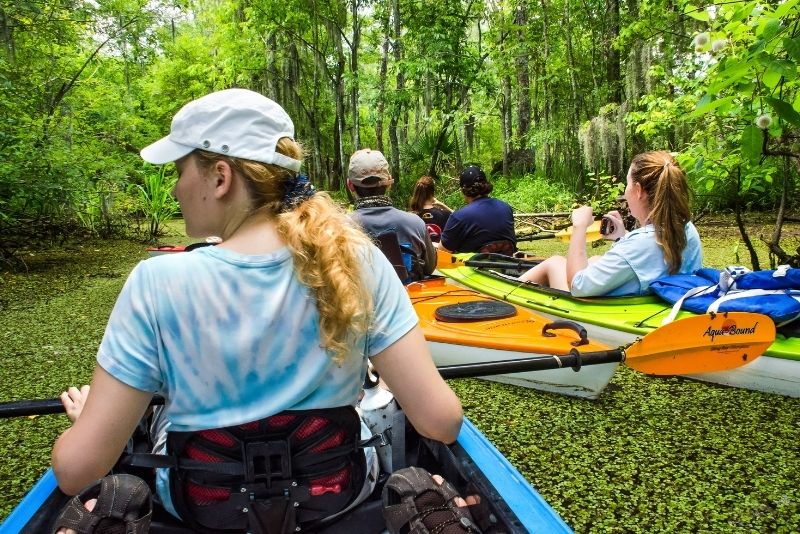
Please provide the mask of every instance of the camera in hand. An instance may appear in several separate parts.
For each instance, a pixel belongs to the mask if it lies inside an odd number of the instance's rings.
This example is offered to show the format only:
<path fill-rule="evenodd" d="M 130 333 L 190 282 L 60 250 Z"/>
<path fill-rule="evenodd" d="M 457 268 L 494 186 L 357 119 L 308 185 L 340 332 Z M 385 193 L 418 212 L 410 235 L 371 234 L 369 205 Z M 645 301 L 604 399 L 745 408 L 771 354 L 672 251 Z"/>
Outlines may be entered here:
<path fill-rule="evenodd" d="M 615 227 L 612 221 L 608 217 L 604 216 L 601 220 L 601 224 L 600 231 L 601 235 L 607 235 L 612 233 L 615 231 Z"/>

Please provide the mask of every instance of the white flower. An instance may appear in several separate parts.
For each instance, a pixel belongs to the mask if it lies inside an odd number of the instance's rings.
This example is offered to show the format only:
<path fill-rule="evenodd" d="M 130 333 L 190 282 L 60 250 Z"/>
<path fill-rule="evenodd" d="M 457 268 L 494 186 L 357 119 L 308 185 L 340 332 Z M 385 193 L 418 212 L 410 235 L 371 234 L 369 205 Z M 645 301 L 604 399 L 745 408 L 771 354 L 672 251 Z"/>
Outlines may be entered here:
<path fill-rule="evenodd" d="M 727 43 L 728 42 L 724 39 L 718 39 L 712 42 L 711 48 L 712 52 L 717 53 L 724 49 Z"/>
<path fill-rule="evenodd" d="M 763 114 L 756 118 L 755 124 L 761 129 L 767 129 L 771 126 L 772 121 L 771 117 L 767 114 Z"/>
<path fill-rule="evenodd" d="M 710 38 L 708 32 L 704 32 L 699 34 L 695 37 L 694 43 L 696 47 L 702 47 L 709 43 Z"/>

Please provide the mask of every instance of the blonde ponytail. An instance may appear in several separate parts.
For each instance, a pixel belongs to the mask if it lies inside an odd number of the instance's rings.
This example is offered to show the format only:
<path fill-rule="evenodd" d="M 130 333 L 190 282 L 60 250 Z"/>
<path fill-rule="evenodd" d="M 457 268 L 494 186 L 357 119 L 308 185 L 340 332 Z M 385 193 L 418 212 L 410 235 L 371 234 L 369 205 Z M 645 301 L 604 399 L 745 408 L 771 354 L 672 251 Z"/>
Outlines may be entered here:
<path fill-rule="evenodd" d="M 326 193 L 318 192 L 294 209 L 279 215 L 277 228 L 280 235 L 292 252 L 297 275 L 301 282 L 310 288 L 315 295 L 320 318 L 320 333 L 322 346 L 333 353 L 335 362 L 341 363 L 348 352 L 355 337 L 366 332 L 371 320 L 373 305 L 371 295 L 364 283 L 363 271 L 369 239 L 331 199 Z"/>

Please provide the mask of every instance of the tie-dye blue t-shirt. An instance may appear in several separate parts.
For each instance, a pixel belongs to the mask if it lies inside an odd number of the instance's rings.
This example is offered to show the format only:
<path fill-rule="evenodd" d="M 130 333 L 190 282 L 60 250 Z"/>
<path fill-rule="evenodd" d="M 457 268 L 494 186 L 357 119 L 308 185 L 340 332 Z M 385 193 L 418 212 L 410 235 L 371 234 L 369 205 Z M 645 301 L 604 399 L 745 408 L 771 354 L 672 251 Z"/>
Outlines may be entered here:
<path fill-rule="evenodd" d="M 285 248 L 265 255 L 242 255 L 220 247 L 205 247 L 186 253 L 157 256 L 135 266 L 115 304 L 98 355 L 98 364 L 115 378 L 136 389 L 163 394 L 167 399 L 165 415 L 172 431 L 188 431 L 236 425 L 264 418 L 287 409 L 314 409 L 356 404 L 365 373 L 366 359 L 388 348 L 418 323 L 406 292 L 386 258 L 372 245 L 365 254 L 364 276 L 374 300 L 374 319 L 366 339 L 354 340 L 350 356 L 338 367 L 328 352 L 320 347 L 318 311 L 313 293 L 296 278 L 290 251 Z"/>

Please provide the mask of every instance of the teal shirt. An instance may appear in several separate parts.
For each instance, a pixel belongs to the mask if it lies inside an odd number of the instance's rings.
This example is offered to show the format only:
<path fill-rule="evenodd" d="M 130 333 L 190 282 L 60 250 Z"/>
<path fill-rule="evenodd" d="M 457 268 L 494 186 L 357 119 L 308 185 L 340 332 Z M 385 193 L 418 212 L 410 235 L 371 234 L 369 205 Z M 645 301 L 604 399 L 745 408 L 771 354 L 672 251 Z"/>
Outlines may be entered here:
<path fill-rule="evenodd" d="M 356 404 L 366 371 L 367 359 L 391 346 L 419 322 L 406 292 L 391 265 L 375 246 L 364 251 L 364 277 L 374 301 L 374 315 L 368 336 L 352 340 L 350 353 L 341 366 L 335 364 L 330 354 L 320 346 L 318 311 L 313 293 L 297 279 L 289 250 L 285 248 L 266 255 L 241 255 L 219 247 L 205 247 L 191 252 L 158 256 L 142 262 L 134 268 L 120 294 L 111 315 L 98 354 L 98 364 L 115 378 L 136 389 L 161 394 L 166 398 L 165 415 L 169 431 L 187 431 L 232 426 L 268 417 L 285 410 L 324 408 Z M 157 491 L 166 508 L 173 512 L 165 470 L 159 470 Z"/>
<path fill-rule="evenodd" d="M 570 292 L 577 297 L 606 296 L 643 295 L 649 293 L 649 284 L 656 279 L 669 274 L 662 250 L 656 241 L 654 226 L 650 224 L 632 231 L 619 240 L 600 259 L 576 274 L 572 281 Z M 686 245 L 682 253 L 682 259 L 679 273 L 691 273 L 702 267 L 702 250 L 699 235 L 694 225 L 690 222 L 685 225 Z"/>

